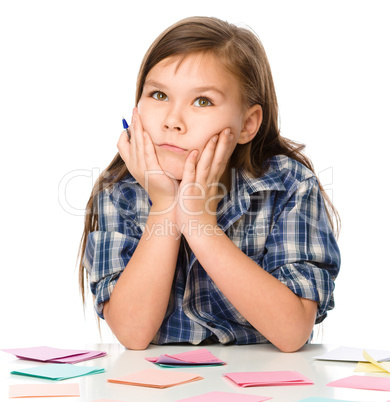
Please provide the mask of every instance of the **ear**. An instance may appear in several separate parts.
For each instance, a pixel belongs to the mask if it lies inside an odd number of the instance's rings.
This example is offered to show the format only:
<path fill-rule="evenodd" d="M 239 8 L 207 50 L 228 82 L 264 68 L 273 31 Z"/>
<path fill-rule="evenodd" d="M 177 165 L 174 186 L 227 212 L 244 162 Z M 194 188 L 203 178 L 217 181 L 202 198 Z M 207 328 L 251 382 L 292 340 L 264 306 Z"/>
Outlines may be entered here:
<path fill-rule="evenodd" d="M 244 120 L 242 128 L 238 142 L 240 144 L 245 144 L 249 142 L 254 138 L 258 131 L 262 122 L 263 116 L 262 107 L 257 104 L 247 110 L 245 114 Z"/>

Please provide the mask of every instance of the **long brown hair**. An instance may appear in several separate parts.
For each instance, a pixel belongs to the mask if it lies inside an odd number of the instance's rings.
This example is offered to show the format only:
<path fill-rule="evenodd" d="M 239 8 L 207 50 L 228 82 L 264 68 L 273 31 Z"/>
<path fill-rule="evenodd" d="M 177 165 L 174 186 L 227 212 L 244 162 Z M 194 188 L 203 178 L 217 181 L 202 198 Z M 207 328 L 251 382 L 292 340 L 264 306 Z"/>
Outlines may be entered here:
<path fill-rule="evenodd" d="M 263 111 L 263 120 L 258 132 L 252 141 L 246 144 L 237 144 L 230 160 L 230 168 L 243 168 L 254 176 L 261 177 L 266 171 L 268 167 L 267 161 L 274 155 L 285 155 L 301 163 L 314 172 L 313 164 L 303 153 L 304 146 L 281 136 L 278 125 L 278 105 L 270 67 L 265 51 L 258 37 L 249 29 L 237 26 L 213 17 L 191 17 L 180 21 L 166 29 L 150 46 L 143 59 L 138 75 L 135 101 L 137 105 L 141 96 L 146 77 L 151 69 L 161 61 L 170 57 L 179 57 L 183 59 L 190 54 L 211 52 L 215 55 L 223 67 L 233 75 L 239 82 L 242 92 L 242 102 L 247 107 L 259 104 Z M 90 232 L 98 230 L 98 213 L 94 200 L 97 194 L 125 177 L 128 173 L 126 166 L 118 153 L 110 164 L 103 172 L 96 182 L 94 186 L 86 208 L 85 225 L 80 245 L 79 256 L 80 260 L 79 271 L 80 286 L 84 300 L 85 271 L 82 262 L 86 247 L 87 237 Z M 333 220 L 336 224 L 336 234 L 339 227 L 339 218 L 337 212 L 320 183 L 320 188 L 327 205 L 327 212 L 330 224 L 334 230 Z"/>

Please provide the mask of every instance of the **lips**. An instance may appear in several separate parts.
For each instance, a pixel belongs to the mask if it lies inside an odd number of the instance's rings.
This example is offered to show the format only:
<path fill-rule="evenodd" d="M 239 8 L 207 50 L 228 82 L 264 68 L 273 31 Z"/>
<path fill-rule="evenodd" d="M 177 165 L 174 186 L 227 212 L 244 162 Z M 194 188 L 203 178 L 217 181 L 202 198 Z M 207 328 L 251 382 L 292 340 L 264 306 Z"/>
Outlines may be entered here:
<path fill-rule="evenodd" d="M 186 153 L 187 151 L 187 149 L 181 148 L 174 145 L 169 144 L 165 143 L 163 144 L 158 145 L 160 148 L 166 150 L 177 153 Z"/>

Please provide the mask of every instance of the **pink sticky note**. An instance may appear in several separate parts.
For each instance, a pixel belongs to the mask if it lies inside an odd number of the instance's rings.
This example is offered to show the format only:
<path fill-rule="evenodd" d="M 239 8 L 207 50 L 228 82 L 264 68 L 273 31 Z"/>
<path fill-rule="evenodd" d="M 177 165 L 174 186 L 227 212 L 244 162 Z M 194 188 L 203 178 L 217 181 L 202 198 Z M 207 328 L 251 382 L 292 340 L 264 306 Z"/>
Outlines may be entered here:
<path fill-rule="evenodd" d="M 205 394 L 176 401 L 177 402 L 260 402 L 272 399 L 271 397 L 258 396 L 242 394 L 231 393 L 225 392 L 210 392 Z"/>
<path fill-rule="evenodd" d="M 124 401 L 115 400 L 109 399 L 97 399 L 99 400 L 90 401 L 93 402 L 126 402 Z"/>
<path fill-rule="evenodd" d="M 348 377 L 344 378 L 328 383 L 327 386 L 360 389 L 371 390 L 390 391 L 390 378 L 383 377 L 365 376 L 361 376 L 355 375 Z"/>
<path fill-rule="evenodd" d="M 80 396 L 79 384 L 75 383 L 68 384 L 15 384 L 9 386 L 9 397 L 12 398 L 37 397 L 76 397 Z"/>
<path fill-rule="evenodd" d="M 199 349 L 181 353 L 171 355 L 165 354 L 158 357 L 146 358 L 146 360 L 156 363 L 163 364 L 192 364 L 196 365 L 207 364 L 222 364 L 226 363 L 214 356 L 211 352 L 204 348 L 203 349 Z"/>
<path fill-rule="evenodd" d="M 297 372 L 291 371 L 271 371 L 267 372 L 243 372 L 225 373 L 224 375 L 233 381 L 237 384 L 242 387 L 259 386 L 268 386 L 291 385 L 309 385 L 313 384 L 313 382 L 301 374 Z"/>
<path fill-rule="evenodd" d="M 147 369 L 142 371 L 120 377 L 109 379 L 107 380 L 108 382 L 140 386 L 158 388 L 165 388 L 181 384 L 199 380 L 204 378 L 196 374 L 190 373 L 157 370 L 153 369 Z"/>

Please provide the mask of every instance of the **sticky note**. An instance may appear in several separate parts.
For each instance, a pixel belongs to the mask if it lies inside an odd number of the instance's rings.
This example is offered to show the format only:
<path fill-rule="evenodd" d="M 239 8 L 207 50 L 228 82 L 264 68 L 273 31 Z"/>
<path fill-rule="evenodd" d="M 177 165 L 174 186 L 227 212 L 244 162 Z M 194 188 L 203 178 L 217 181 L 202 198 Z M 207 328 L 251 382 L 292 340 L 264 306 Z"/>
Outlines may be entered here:
<path fill-rule="evenodd" d="M 260 402 L 272 399 L 272 397 L 259 396 L 242 394 L 214 391 L 216 392 L 211 392 L 197 396 L 192 397 L 184 399 L 181 399 L 175 402 Z"/>
<path fill-rule="evenodd" d="M 363 361 L 363 353 L 364 349 L 351 347 L 339 347 L 319 356 L 315 356 L 314 359 L 324 360 L 343 361 L 349 361 L 356 362 Z M 367 351 L 375 360 L 379 361 L 383 361 L 390 360 L 390 351 L 379 350 L 367 349 Z"/>
<path fill-rule="evenodd" d="M 370 354 L 366 351 L 364 349 L 363 353 L 363 357 L 372 365 L 383 372 L 386 372 L 390 374 L 390 362 L 380 362 L 376 361 L 372 356 L 371 358 Z"/>
<path fill-rule="evenodd" d="M 145 358 L 149 361 L 157 364 L 166 366 L 170 367 L 192 365 L 221 365 L 226 363 L 216 357 L 210 352 L 204 348 L 202 349 L 192 350 L 192 351 L 175 354 L 170 355 L 166 354 L 155 357 Z"/>
<path fill-rule="evenodd" d="M 93 402 L 126 402 L 124 401 L 115 400 L 109 399 L 97 399 L 99 400 L 90 401 Z"/>
<path fill-rule="evenodd" d="M 360 389 L 371 390 L 390 391 L 390 378 L 383 377 L 363 376 L 359 376 L 356 375 L 344 378 L 328 383 L 327 386 L 347 388 Z"/>
<path fill-rule="evenodd" d="M 81 362 L 98 358 L 106 356 L 107 352 L 97 351 L 86 351 L 86 352 L 71 356 L 66 356 L 64 357 L 51 359 L 50 362 L 57 363 L 63 363 L 72 364 Z"/>
<path fill-rule="evenodd" d="M 2 351 L 12 354 L 21 359 L 30 360 L 34 360 L 43 362 L 60 363 L 76 363 L 104 356 L 106 355 L 106 352 L 101 351 L 79 350 L 54 348 L 45 346 L 40 346 L 38 347 L 21 348 L 11 349 L 2 349 Z"/>
<path fill-rule="evenodd" d="M 260 386 L 269 386 L 292 385 L 309 385 L 313 384 L 313 382 L 301 374 L 297 372 L 291 371 L 271 371 L 265 372 L 243 372 L 225 373 L 224 375 L 241 387 Z"/>
<path fill-rule="evenodd" d="M 79 384 L 75 383 L 70 383 L 68 384 L 14 384 L 9 386 L 9 398 L 40 397 L 80 397 Z"/>
<path fill-rule="evenodd" d="M 384 362 L 380 363 L 387 369 L 385 370 L 379 367 L 378 366 L 368 362 L 358 362 L 354 370 L 356 372 L 377 373 L 383 373 L 390 372 L 390 362 Z"/>
<path fill-rule="evenodd" d="M 153 369 L 147 369 L 139 372 L 134 373 L 120 377 L 108 379 L 107 381 L 113 383 L 126 384 L 131 385 L 148 387 L 157 388 L 166 388 L 181 384 L 199 380 L 204 378 L 196 374 L 190 373 L 157 370 Z"/>
<path fill-rule="evenodd" d="M 92 374 L 97 374 L 102 373 L 106 370 L 104 368 L 88 367 L 76 366 L 68 364 L 48 364 L 41 366 L 19 370 L 12 371 L 11 374 L 28 376 L 41 378 L 53 380 L 63 380 L 76 377 Z"/>

